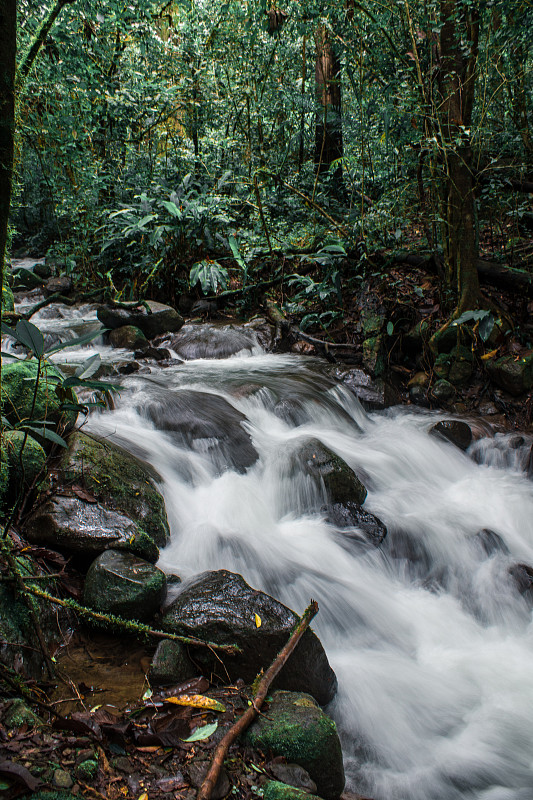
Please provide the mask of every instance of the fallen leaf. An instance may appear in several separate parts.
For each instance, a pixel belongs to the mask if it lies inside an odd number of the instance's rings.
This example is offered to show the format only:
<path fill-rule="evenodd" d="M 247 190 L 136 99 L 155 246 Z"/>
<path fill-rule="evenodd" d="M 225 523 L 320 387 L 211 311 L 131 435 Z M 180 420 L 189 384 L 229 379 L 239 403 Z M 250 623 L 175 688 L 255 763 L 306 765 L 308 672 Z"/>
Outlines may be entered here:
<path fill-rule="evenodd" d="M 97 500 L 95 496 L 89 492 L 78 485 L 73 485 L 71 488 L 72 491 L 78 498 L 83 500 L 88 503 L 92 504 L 96 504 Z"/>
<path fill-rule="evenodd" d="M 165 702 L 172 703 L 179 705 L 188 706 L 205 709 L 206 710 L 223 712 L 226 710 L 224 705 L 223 705 L 218 701 L 203 695 L 190 695 L 185 694 L 175 697 L 169 697 L 165 698 Z"/>
<path fill-rule="evenodd" d="M 490 359 L 494 357 L 497 353 L 499 349 L 495 349 L 481 356 L 481 360 L 485 361 Z"/>
<path fill-rule="evenodd" d="M 0 764 L 0 775 L 11 778 L 25 786 L 27 790 L 34 792 L 41 786 L 41 782 L 32 775 L 29 770 L 22 766 L 13 762 L 7 761 L 2 761 Z"/>
<path fill-rule="evenodd" d="M 216 721 L 211 724 L 206 725 L 196 729 L 188 738 L 181 740 L 185 742 L 190 742 L 201 741 L 206 739 L 210 737 L 216 730 L 218 726 L 218 722 Z"/>
<path fill-rule="evenodd" d="M 260 628 L 262 623 L 262 621 L 259 615 L 256 612 L 255 617 L 255 622 L 256 628 Z"/>

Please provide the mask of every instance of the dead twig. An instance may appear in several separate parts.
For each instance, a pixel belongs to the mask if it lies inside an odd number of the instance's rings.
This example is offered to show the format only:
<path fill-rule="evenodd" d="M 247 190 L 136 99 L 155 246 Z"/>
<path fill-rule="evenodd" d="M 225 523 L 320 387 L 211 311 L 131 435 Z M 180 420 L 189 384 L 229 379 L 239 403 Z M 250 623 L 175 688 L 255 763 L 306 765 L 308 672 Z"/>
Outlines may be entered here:
<path fill-rule="evenodd" d="M 251 705 L 224 736 L 216 748 L 211 765 L 197 796 L 197 800 L 210 800 L 213 789 L 218 779 L 225 758 L 231 745 L 249 726 L 258 714 L 267 694 L 271 684 L 282 668 L 296 647 L 303 634 L 318 611 L 318 604 L 313 600 L 296 625 L 289 639 L 258 683 L 257 690 Z"/>

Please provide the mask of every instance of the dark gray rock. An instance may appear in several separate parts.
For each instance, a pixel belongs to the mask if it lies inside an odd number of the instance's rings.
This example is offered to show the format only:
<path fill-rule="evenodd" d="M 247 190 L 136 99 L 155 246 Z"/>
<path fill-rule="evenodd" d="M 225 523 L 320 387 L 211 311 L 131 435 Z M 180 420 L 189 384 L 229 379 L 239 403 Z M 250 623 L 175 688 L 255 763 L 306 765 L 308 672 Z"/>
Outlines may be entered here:
<path fill-rule="evenodd" d="M 31 543 L 47 545 L 55 549 L 65 550 L 70 553 L 87 557 L 93 557 L 109 549 L 119 549 L 134 553 L 151 562 L 157 561 L 159 554 L 157 547 L 151 538 L 128 517 L 94 503 L 87 503 L 76 497 L 68 497 L 56 496 L 38 508 L 26 524 L 25 535 Z"/>
<path fill-rule="evenodd" d="M 126 325 L 112 330 L 109 335 L 109 340 L 112 346 L 116 348 L 123 348 L 133 350 L 142 349 L 148 345 L 147 339 L 140 329 L 131 325 Z"/>
<path fill-rule="evenodd" d="M 188 769 L 190 783 L 197 788 L 201 787 L 205 779 L 210 766 L 210 761 L 200 759 L 196 759 L 189 764 Z M 211 800 L 221 800 L 229 793 L 231 786 L 226 771 L 222 768 L 216 783 L 210 795 Z"/>
<path fill-rule="evenodd" d="M 429 402 L 427 398 L 427 394 L 426 390 L 423 386 L 419 385 L 412 385 L 409 390 L 409 396 L 410 402 L 417 406 L 424 407 L 429 407 Z"/>
<path fill-rule="evenodd" d="M 185 327 L 171 339 L 171 347 L 183 360 L 206 359 L 224 359 L 244 350 L 251 353 L 257 342 L 254 332 L 243 327 L 204 325 L 189 325 Z"/>
<path fill-rule="evenodd" d="M 338 528 L 344 529 L 353 527 L 358 529 L 353 533 L 343 530 L 339 535 L 341 543 L 346 542 L 362 543 L 370 544 L 376 547 L 382 543 L 387 533 L 387 528 L 378 518 L 354 502 L 332 504 L 323 508 L 327 521 Z"/>
<path fill-rule="evenodd" d="M 367 495 L 367 491 L 352 469 L 337 455 L 318 440 L 313 439 L 297 450 L 293 457 L 293 464 L 295 468 L 299 467 L 317 483 L 324 486 L 328 498 L 332 504 L 354 502 L 362 506 Z"/>
<path fill-rule="evenodd" d="M 317 790 L 316 783 L 312 780 L 308 772 L 301 766 L 297 764 L 273 761 L 265 766 L 275 778 L 283 783 L 303 790 L 309 794 L 314 794 Z"/>
<path fill-rule="evenodd" d="M 533 567 L 522 563 L 513 565 L 509 569 L 509 573 L 517 589 L 529 605 L 533 607 Z"/>
<path fill-rule="evenodd" d="M 58 293 L 62 295 L 68 295 L 72 292 L 73 286 L 72 279 L 67 276 L 59 276 L 48 279 L 44 287 L 45 295 L 50 296 L 53 294 Z"/>
<path fill-rule="evenodd" d="M 489 361 L 486 365 L 489 376 L 494 383 L 512 395 L 517 396 L 529 390 L 533 387 L 533 355 L 529 354 L 525 356 L 517 359 L 513 356 L 504 356 L 496 360 Z"/>
<path fill-rule="evenodd" d="M 52 276 L 52 270 L 50 265 L 40 261 L 34 264 L 33 272 L 42 279 L 46 280 Z"/>
<path fill-rule="evenodd" d="M 257 460 L 258 454 L 254 447 L 250 436 L 241 424 L 246 421 L 246 417 L 234 408 L 222 397 L 212 394 L 190 390 L 181 390 L 160 395 L 160 399 L 156 399 L 142 407 L 141 412 L 150 418 L 158 429 L 171 432 L 176 440 L 200 452 L 208 454 L 220 470 L 231 468 L 243 473 Z"/>
<path fill-rule="evenodd" d="M 197 671 L 188 656 L 186 648 L 180 642 L 166 639 L 159 643 L 151 663 L 149 675 L 151 684 L 154 685 L 177 684 L 181 683 L 194 676 Z"/>
<path fill-rule="evenodd" d="M 439 404 L 443 404 L 453 399 L 456 393 L 454 386 L 448 381 L 444 379 L 438 379 L 432 388 L 432 396 Z"/>
<path fill-rule="evenodd" d="M 106 328 L 114 329 L 127 325 L 131 325 L 140 329 L 145 336 L 149 339 L 164 333 L 177 331 L 183 326 L 184 320 L 176 310 L 169 306 L 153 301 L 145 301 L 150 311 L 149 313 L 145 306 L 134 303 L 128 304 L 127 308 L 119 308 L 103 306 L 98 311 L 98 318 Z"/>
<path fill-rule="evenodd" d="M 509 554 L 510 552 L 508 547 L 502 537 L 491 529 L 483 529 L 476 533 L 474 539 L 476 543 L 486 555 L 491 556 L 496 553 Z"/>
<path fill-rule="evenodd" d="M 274 754 L 283 756 L 289 761 L 300 765 L 307 771 L 316 785 L 319 795 L 327 800 L 338 800 L 344 788 L 345 781 L 341 747 L 335 724 L 319 707 L 309 694 L 281 691 L 276 691 L 268 706 L 246 733 L 245 740 L 252 746 Z"/>
<path fill-rule="evenodd" d="M 165 348 L 154 347 L 148 345 L 139 350 L 135 350 L 134 353 L 135 358 L 140 360 L 147 359 L 151 359 L 157 361 L 162 361 L 170 359 L 171 355 L 169 350 Z"/>
<path fill-rule="evenodd" d="M 464 346 L 460 345 L 451 350 L 451 362 L 449 372 L 447 378 L 452 384 L 462 384 L 469 380 L 473 372 L 473 355 L 472 350 Z"/>
<path fill-rule="evenodd" d="M 398 403 L 398 396 L 390 384 L 385 380 L 381 378 L 374 378 L 363 370 L 355 368 L 347 370 L 340 368 L 335 371 L 336 377 L 355 394 L 366 409 L 371 410 L 382 410 Z"/>
<path fill-rule="evenodd" d="M 463 421 L 457 420 L 441 420 L 430 428 L 429 434 L 445 439 L 465 452 L 471 444 L 473 439 L 472 432 L 468 424 Z"/>
<path fill-rule="evenodd" d="M 240 575 L 223 570 L 201 573 L 178 587 L 178 595 L 164 614 L 161 624 L 162 629 L 179 635 L 194 636 L 221 644 L 237 644 L 243 651 L 236 657 L 224 656 L 224 666 L 232 680 L 239 678 L 252 682 L 260 670 L 266 668 L 289 638 L 297 617 L 291 610 L 269 595 L 251 588 Z M 275 685 L 283 688 L 310 692 L 322 706 L 331 701 L 336 691 L 337 681 L 320 641 L 311 630 L 307 630 L 295 651 L 275 681 Z M 207 648 L 193 648 L 194 659 L 201 664 L 216 670 L 218 663 Z M 261 627 L 256 626 L 255 614 L 261 618 Z"/>
<path fill-rule="evenodd" d="M 166 590 L 166 578 L 164 572 L 152 564 L 130 553 L 110 549 L 97 557 L 87 572 L 84 589 L 84 604 L 95 610 L 145 622 L 150 621 L 160 609 Z"/>

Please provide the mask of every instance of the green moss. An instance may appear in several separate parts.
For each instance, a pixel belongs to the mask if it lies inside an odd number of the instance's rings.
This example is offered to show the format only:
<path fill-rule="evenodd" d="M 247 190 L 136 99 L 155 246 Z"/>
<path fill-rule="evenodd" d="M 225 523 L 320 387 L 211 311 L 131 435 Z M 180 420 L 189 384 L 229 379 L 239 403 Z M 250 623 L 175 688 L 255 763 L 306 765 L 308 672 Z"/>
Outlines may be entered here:
<path fill-rule="evenodd" d="M 16 697 L 10 704 L 5 714 L 3 722 L 7 728 L 18 728 L 25 724 L 32 727 L 43 725 L 43 721 L 30 709 L 22 699 Z"/>
<path fill-rule="evenodd" d="M 81 762 L 78 766 L 76 770 L 76 774 L 79 779 L 85 782 L 92 780 L 97 775 L 98 771 L 98 761 L 91 759 L 86 759 L 85 761 Z"/>
<path fill-rule="evenodd" d="M 69 448 L 62 458 L 61 467 L 64 481 L 70 483 L 81 483 L 105 506 L 124 514 L 139 523 L 145 537 L 151 538 L 157 545 L 162 546 L 168 543 L 170 537 L 168 523 L 163 499 L 152 483 L 160 477 L 148 466 L 143 464 L 117 446 L 77 432 L 69 438 Z M 138 551 L 129 548 L 133 553 Z"/>
<path fill-rule="evenodd" d="M 76 796 L 68 792 L 62 791 L 41 791 L 37 792 L 34 792 L 31 794 L 32 800 L 79 800 Z"/>
<path fill-rule="evenodd" d="M 263 800 L 322 800 L 316 795 L 311 795 L 300 789 L 288 785 L 278 781 L 268 781 L 264 787 Z"/>
<path fill-rule="evenodd" d="M 3 441 L 9 472 L 9 482 L 10 488 L 18 489 L 18 485 L 23 479 L 25 488 L 30 486 L 40 475 L 43 480 L 45 475 L 44 469 L 46 461 L 46 455 L 41 445 L 29 436 L 25 440 L 25 433 L 19 430 L 10 430 L 3 433 Z M 22 468 L 21 465 L 21 449 L 22 451 Z"/>
<path fill-rule="evenodd" d="M 32 360 L 5 364 L 2 369 L 1 404 L 2 412 L 13 425 L 19 422 L 31 419 L 39 421 L 45 420 L 68 427 L 74 424 L 77 414 L 73 412 L 63 413 L 61 409 L 61 401 L 55 392 L 55 388 L 62 375 L 51 365 L 45 363 L 42 368 L 34 408 L 33 403 L 35 387 L 38 371 L 38 361 Z"/>
<path fill-rule="evenodd" d="M 10 287 L 6 285 L 2 285 L 2 290 L 1 307 L 3 312 L 14 312 L 14 298 L 13 293 Z"/>
<path fill-rule="evenodd" d="M 445 380 L 447 379 L 450 371 L 451 361 L 451 355 L 444 353 L 440 353 L 437 357 L 434 364 L 434 372 L 437 378 Z"/>

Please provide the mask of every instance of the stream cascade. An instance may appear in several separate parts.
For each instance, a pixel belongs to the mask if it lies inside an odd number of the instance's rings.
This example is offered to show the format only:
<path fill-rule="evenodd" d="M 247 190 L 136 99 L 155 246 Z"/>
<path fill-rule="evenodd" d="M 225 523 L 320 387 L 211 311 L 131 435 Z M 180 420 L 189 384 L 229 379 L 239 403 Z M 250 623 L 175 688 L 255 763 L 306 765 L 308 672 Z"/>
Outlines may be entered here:
<path fill-rule="evenodd" d="M 511 573 L 515 564 L 533 564 L 533 484 L 524 470 L 524 451 L 510 433 L 481 437 L 465 452 L 428 432 L 444 415 L 404 406 L 367 413 L 352 392 L 331 377 L 330 366 L 314 359 L 288 354 L 268 354 L 258 345 L 228 358 L 178 361 L 121 377 L 114 410 L 93 413 L 83 429 L 115 442 L 152 465 L 161 477 L 172 539 L 161 552 L 159 567 L 184 579 L 205 570 L 225 569 L 241 574 L 250 585 L 271 594 L 300 614 L 313 598 L 321 609 L 313 624 L 339 680 L 339 692 L 327 711 L 336 720 L 343 745 L 348 788 L 376 800 L 533 800 L 533 626 L 529 598 L 519 592 Z M 298 466 L 298 448 L 317 439 L 343 459 L 355 472 L 369 492 L 363 507 L 384 522 L 388 533 L 379 547 L 368 543 L 357 527 L 337 529 L 324 513 L 325 495 Z M 195 438 L 189 443 L 173 433 L 169 417 L 182 392 L 198 392 L 221 397 L 246 418 L 240 425 L 250 436 L 258 458 L 243 471 L 223 466 L 218 438 Z M 131 360 L 133 354 L 100 344 L 60 352 L 54 359 L 76 363 L 99 351 L 103 362 Z M 66 308 L 60 335 L 95 323 L 90 308 L 73 320 Z M 43 310 L 31 320 L 43 330 L 58 331 L 58 322 Z"/>

